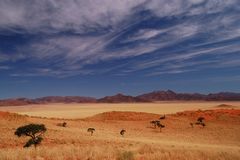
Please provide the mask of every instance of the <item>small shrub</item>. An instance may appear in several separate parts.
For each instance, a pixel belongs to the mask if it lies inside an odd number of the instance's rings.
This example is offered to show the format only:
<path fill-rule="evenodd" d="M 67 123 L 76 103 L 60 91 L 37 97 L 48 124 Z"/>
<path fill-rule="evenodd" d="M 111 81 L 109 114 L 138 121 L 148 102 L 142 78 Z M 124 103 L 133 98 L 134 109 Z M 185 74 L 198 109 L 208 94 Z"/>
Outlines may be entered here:
<path fill-rule="evenodd" d="M 150 121 L 150 123 L 154 126 L 152 127 L 156 128 L 158 123 L 160 123 L 160 121 L 158 120 L 153 120 L 155 121 Z"/>
<path fill-rule="evenodd" d="M 201 123 L 206 119 L 203 117 L 198 117 L 197 121 Z"/>
<path fill-rule="evenodd" d="M 124 136 L 124 135 L 126 131 L 127 130 L 122 129 L 120 132 L 120 135 L 123 136 Z"/>
<path fill-rule="evenodd" d="M 90 132 L 91 133 L 91 137 L 92 136 L 95 130 L 95 128 L 88 128 L 87 132 Z"/>
<path fill-rule="evenodd" d="M 57 126 L 63 127 L 67 127 L 67 123 L 65 122 L 61 123 L 57 123 Z"/>

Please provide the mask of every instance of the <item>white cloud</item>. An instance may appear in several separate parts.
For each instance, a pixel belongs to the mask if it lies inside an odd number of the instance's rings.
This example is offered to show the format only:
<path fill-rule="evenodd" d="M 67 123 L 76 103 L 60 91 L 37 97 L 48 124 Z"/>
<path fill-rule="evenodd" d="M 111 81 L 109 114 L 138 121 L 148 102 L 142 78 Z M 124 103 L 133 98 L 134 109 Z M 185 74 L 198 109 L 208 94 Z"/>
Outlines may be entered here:
<path fill-rule="evenodd" d="M 23 31 L 32 33 L 39 32 L 55 32 L 68 30 L 72 30 L 76 32 L 83 33 L 87 30 L 97 30 L 101 27 L 106 27 L 110 26 L 115 27 L 125 19 L 132 14 L 134 7 L 141 5 L 143 9 L 148 9 L 154 12 L 157 16 L 162 17 L 182 14 L 188 11 L 193 14 L 197 14 L 219 12 L 228 7 L 234 5 L 239 2 L 235 0 L 208 0 L 205 5 L 201 5 L 197 7 L 192 7 L 195 5 L 204 2 L 201 0 L 153 0 L 148 1 L 144 0 L 100 0 L 102 1 L 94 0 L 47 0 L 35 1 L 21 0 L 0 0 L 0 28 L 15 31 L 20 31 L 15 29 L 16 27 L 23 29 Z"/>
<path fill-rule="evenodd" d="M 99 26 L 104 27 L 111 25 L 113 26 L 124 18 L 130 13 L 132 8 L 142 3 L 142 0 L 104 0 L 100 1 L 88 0 L 89 1 L 81 0 L 52 0 L 30 1 L 25 1 L 11 0 L 7 1 L 3 0 L 4 1 L 0 1 L 0 28 L 11 29 L 15 27 L 23 28 L 27 32 L 54 32 L 68 30 L 73 30 L 77 32 L 83 33 L 87 30 L 91 30 L 98 29 Z"/>
<path fill-rule="evenodd" d="M 146 69 L 159 66 L 165 66 L 169 67 L 169 63 L 170 63 L 172 68 L 172 64 L 180 62 L 183 62 L 187 64 L 183 66 L 190 65 L 197 66 L 199 63 L 196 64 L 192 59 L 200 56 L 209 55 L 226 55 L 230 53 L 231 52 L 235 52 L 240 50 L 240 49 L 239 45 L 234 44 L 232 45 L 221 46 L 215 47 L 207 48 L 195 50 L 190 50 L 185 52 L 187 53 L 173 53 L 169 55 L 165 55 L 165 56 L 153 59 L 149 59 L 144 61 L 132 63 L 131 67 L 130 67 L 132 70 L 132 72 L 135 71 Z M 224 59 L 220 61 L 220 62 L 224 62 Z"/>
<path fill-rule="evenodd" d="M 200 32 L 201 32 L 199 28 L 200 26 L 201 25 L 191 24 L 184 24 L 179 26 L 178 26 L 172 30 L 170 34 L 174 34 L 172 35 L 176 38 L 184 38 L 192 36 Z"/>
<path fill-rule="evenodd" d="M 60 36 L 62 37 L 56 37 L 48 39 L 44 39 L 43 41 L 37 41 L 29 46 L 22 48 L 21 52 L 27 53 L 27 57 L 31 59 L 42 60 L 46 66 L 50 65 L 53 67 L 69 69 L 78 70 L 84 67 L 85 65 L 98 63 L 100 61 L 105 61 L 113 59 L 117 59 L 131 57 L 149 53 L 159 48 L 159 45 L 149 43 L 147 46 L 144 44 L 140 44 L 136 46 L 132 47 L 128 47 L 118 48 L 111 50 L 107 50 L 106 48 L 112 41 L 113 36 L 110 40 L 106 36 L 90 37 Z"/>
<path fill-rule="evenodd" d="M 16 53 L 9 55 L 0 53 L 0 62 L 11 61 L 13 62 L 22 59 L 26 59 L 31 62 L 41 61 L 40 67 L 32 71 L 44 75 L 63 75 L 90 74 L 95 71 L 85 68 L 89 65 L 96 64 L 103 61 L 114 60 L 138 56 L 151 53 L 161 49 L 175 45 L 191 38 L 198 34 L 207 33 L 210 35 L 206 41 L 196 44 L 200 46 L 234 38 L 240 36 L 239 26 L 235 22 L 240 20 L 238 15 L 234 14 L 219 16 L 215 19 L 206 23 L 202 17 L 206 17 L 212 13 L 221 13 L 227 8 L 232 6 L 237 7 L 239 1 L 235 0 L 142 0 L 62 0 L 43 0 L 39 1 L 15 0 L 0 0 L 0 30 L 5 29 L 13 32 L 37 34 L 42 33 L 48 35 L 47 38 L 42 38 L 32 41 L 24 46 L 17 47 Z M 130 35 L 124 40 L 118 40 L 131 26 L 140 21 L 142 17 L 135 19 L 131 17 L 136 11 L 149 9 L 155 16 L 171 18 L 171 16 L 185 16 L 202 15 L 198 19 L 184 20 L 164 29 L 154 28 L 141 28 Z M 194 50 L 192 52 L 178 53 L 169 53 L 164 58 L 159 52 L 159 57 L 151 61 L 142 61 L 136 64 L 131 64 L 129 71 L 134 71 L 156 66 L 160 63 L 173 62 L 181 59 L 186 60 L 203 55 L 232 50 L 240 51 L 240 48 L 224 48 L 218 48 L 214 47 L 206 49 Z M 127 43 L 136 41 L 140 40 L 141 42 L 132 46 L 127 45 L 119 47 L 111 48 L 112 42 L 121 43 Z M 57 32 L 71 31 L 79 35 L 58 35 Z M 87 35 L 87 33 L 94 31 L 103 31 L 99 35 Z M 101 30 L 104 28 L 108 28 L 106 32 Z M 110 70 L 103 69 L 102 72 Z M 52 69 L 47 67 L 52 65 Z M 36 75 L 30 73 L 28 75 Z"/>
<path fill-rule="evenodd" d="M 141 30 L 130 39 L 130 41 L 135 40 L 147 40 L 151 38 L 153 38 L 162 33 L 166 32 L 168 29 L 160 29 L 162 30 L 158 29 L 160 30 L 154 29 L 143 29 Z"/>
<path fill-rule="evenodd" d="M 12 68 L 9 66 L 0 66 L 0 70 L 8 70 Z"/>

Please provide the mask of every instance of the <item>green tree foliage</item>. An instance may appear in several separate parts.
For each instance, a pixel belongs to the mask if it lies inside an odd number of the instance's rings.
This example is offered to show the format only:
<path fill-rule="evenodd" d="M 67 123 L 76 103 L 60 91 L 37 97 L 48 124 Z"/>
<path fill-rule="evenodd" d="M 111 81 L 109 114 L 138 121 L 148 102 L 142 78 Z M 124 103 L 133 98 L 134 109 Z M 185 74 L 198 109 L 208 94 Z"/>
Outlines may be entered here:
<path fill-rule="evenodd" d="M 88 128 L 87 132 L 90 132 L 92 137 L 93 133 L 95 130 L 94 128 L 93 128 Z"/>
<path fill-rule="evenodd" d="M 15 135 L 19 136 L 17 137 L 27 136 L 31 138 L 26 142 L 27 143 L 23 146 L 25 147 L 29 147 L 33 144 L 36 149 L 36 146 L 40 144 L 43 139 L 42 136 L 47 130 L 44 124 L 30 124 L 28 125 L 22 126 L 16 129 L 18 130 L 15 131 Z"/>

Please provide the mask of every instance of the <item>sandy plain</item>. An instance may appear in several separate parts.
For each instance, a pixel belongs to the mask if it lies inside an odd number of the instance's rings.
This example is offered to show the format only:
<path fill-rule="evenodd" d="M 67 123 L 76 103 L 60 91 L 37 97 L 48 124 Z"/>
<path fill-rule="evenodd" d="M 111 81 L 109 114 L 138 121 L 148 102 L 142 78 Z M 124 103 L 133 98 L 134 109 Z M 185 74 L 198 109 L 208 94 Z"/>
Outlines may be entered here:
<path fill-rule="evenodd" d="M 170 160 L 174 159 L 183 160 L 216 160 L 240 160 L 240 102 L 157 102 L 159 103 L 121 104 L 54 104 L 0 107 L 0 160 L 99 160 L 103 159 L 110 160 Z M 13 134 L 16 128 L 31 123 L 45 124 L 47 128 L 42 144 L 35 150 L 34 147 L 26 148 L 22 147 L 28 139 L 28 137 L 19 138 Z M 160 122 L 165 125 L 161 132 L 158 128 L 154 128 L 149 122 L 158 119 L 162 114 L 166 114 L 166 118 Z M 200 116 L 206 116 L 206 127 L 196 126 L 193 128 L 188 124 L 195 121 Z M 92 136 L 86 131 L 90 127 L 97 129 Z M 121 128 L 127 130 L 123 138 L 119 133 Z M 68 127 L 61 127 L 56 124 L 66 122 Z M 4 112 L 8 111 L 12 113 Z"/>
<path fill-rule="evenodd" d="M 79 104 L 74 103 L 66 104 L 46 104 L 34 105 L 18 106 L 14 106 L 0 107 L 0 111 L 7 111 L 16 113 L 24 115 L 45 117 L 52 118 L 83 118 L 97 114 L 105 112 L 114 111 L 128 111 L 141 112 L 161 114 L 170 114 L 183 111 L 190 110 L 207 109 L 211 109 L 222 104 L 226 104 L 235 108 L 240 108 L 240 102 L 218 101 L 220 102 L 192 101 L 193 102 L 177 101 L 174 102 L 170 101 L 162 101 L 164 102 L 146 103 L 77 103 Z"/>

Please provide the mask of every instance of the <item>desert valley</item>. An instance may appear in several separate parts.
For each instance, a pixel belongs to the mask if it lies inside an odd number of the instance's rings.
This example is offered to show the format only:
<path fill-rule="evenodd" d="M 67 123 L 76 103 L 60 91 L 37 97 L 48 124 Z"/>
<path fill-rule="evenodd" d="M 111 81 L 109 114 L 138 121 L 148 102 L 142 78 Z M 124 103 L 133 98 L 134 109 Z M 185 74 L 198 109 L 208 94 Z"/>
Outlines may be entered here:
<path fill-rule="evenodd" d="M 240 160 L 240 0 L 0 0 L 0 160 Z"/>
<path fill-rule="evenodd" d="M 172 159 L 187 160 L 195 159 L 204 160 L 208 159 L 211 160 L 217 159 L 224 160 L 238 160 L 240 156 L 240 101 L 163 101 L 162 102 L 132 103 L 61 103 L 39 104 L 19 106 L 4 106 L 0 107 L 0 159 L 13 160 L 25 159 L 50 160 L 96 160 L 100 159 L 119 160 L 152 160 L 159 159 L 168 160 Z M 19 138 L 14 135 L 15 130 L 20 126 L 31 124 L 44 124 L 47 129 L 42 142 L 35 150 L 34 147 L 22 148 L 28 138 Z M 205 126 L 195 125 L 199 117 L 204 117 Z M 150 122 L 158 120 L 165 127 L 159 128 Z M 93 134 L 87 132 L 88 128 L 94 128 Z M 119 134 L 121 130 L 125 130 L 124 135 Z M 64 127 L 61 123 L 65 123 Z"/>

